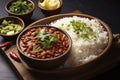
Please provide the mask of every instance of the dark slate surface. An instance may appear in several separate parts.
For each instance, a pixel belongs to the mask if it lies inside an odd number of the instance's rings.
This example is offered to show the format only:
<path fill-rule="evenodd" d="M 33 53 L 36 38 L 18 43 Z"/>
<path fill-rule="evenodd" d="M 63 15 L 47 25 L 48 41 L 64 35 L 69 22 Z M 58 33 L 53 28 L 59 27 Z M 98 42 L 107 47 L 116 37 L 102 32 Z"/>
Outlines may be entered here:
<path fill-rule="evenodd" d="M 64 3 L 61 13 L 66 13 L 71 12 L 75 10 L 79 10 L 83 12 L 84 13 L 89 14 L 93 16 L 97 17 L 101 19 L 109 25 L 112 30 L 113 33 L 120 33 L 120 22 L 119 18 L 120 10 L 118 3 L 117 5 L 118 1 L 117 0 L 111 1 L 113 0 L 63 0 L 63 5 Z M 15 73 L 10 66 L 8 62 L 2 54 L 0 54 L 0 80 L 17 80 L 19 79 L 16 75 Z M 109 80 L 107 79 L 114 80 L 119 80 L 120 78 L 119 76 L 120 72 L 120 64 L 118 64 L 118 66 L 113 69 L 110 70 L 90 80 Z M 26 21 L 26 26 L 35 21 L 41 18 L 44 18 L 45 17 L 41 12 L 37 5 L 37 1 L 39 0 L 31 0 L 35 3 L 36 7 L 33 15 L 30 21 Z M 7 16 L 9 15 L 6 12 L 4 8 L 6 2 L 10 1 L 8 0 L 0 0 L 0 18 Z M 2 43 L 4 41 L 2 37 L 0 37 L 0 43 Z"/>

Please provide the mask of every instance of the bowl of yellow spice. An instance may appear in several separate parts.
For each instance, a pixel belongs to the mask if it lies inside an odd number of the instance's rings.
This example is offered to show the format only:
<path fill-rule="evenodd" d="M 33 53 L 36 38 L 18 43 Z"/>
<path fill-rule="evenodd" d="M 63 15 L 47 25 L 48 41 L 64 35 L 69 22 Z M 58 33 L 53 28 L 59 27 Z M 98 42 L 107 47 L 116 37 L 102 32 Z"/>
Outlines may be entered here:
<path fill-rule="evenodd" d="M 41 10 L 45 16 L 49 16 L 57 14 L 59 14 L 61 10 L 63 4 L 62 0 L 38 0 L 38 6 Z"/>

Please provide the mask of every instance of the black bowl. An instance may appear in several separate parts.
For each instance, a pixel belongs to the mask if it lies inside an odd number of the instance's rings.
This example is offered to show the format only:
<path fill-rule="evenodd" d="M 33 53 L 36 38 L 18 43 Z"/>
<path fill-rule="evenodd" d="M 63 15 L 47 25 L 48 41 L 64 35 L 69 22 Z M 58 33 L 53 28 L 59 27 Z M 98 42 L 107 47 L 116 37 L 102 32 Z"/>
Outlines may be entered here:
<path fill-rule="evenodd" d="M 45 16 L 49 16 L 59 14 L 61 11 L 63 5 L 63 1 L 62 0 L 58 0 L 60 1 L 60 6 L 57 8 L 52 10 L 43 8 L 39 3 L 42 1 L 40 0 L 38 0 L 38 6 Z"/>
<path fill-rule="evenodd" d="M 25 25 L 23 20 L 21 18 L 14 16 L 7 16 L 9 17 L 4 17 L 0 19 L 0 24 L 4 21 L 2 20 L 10 21 L 8 20 L 14 21 L 15 24 L 18 24 L 22 26 L 23 27 L 18 33 L 10 35 L 8 35 L 0 33 L 0 37 L 1 36 L 7 39 L 16 38 L 20 32 L 24 29 Z"/>
<path fill-rule="evenodd" d="M 27 3 L 31 3 L 32 5 L 32 10 L 30 12 L 23 14 L 19 14 L 13 13 L 9 11 L 9 8 L 13 2 L 17 1 L 15 0 L 10 0 L 7 4 L 6 2 L 5 8 L 6 12 L 11 16 L 15 16 L 19 17 L 25 21 L 29 20 L 32 16 L 35 8 L 35 6 L 34 2 L 33 2 L 30 0 L 24 0 L 27 1 Z"/>
<path fill-rule="evenodd" d="M 62 65 L 63 63 L 64 65 L 64 63 L 68 57 L 70 53 L 72 42 L 71 38 L 70 37 L 67 33 L 60 29 L 52 26 L 42 25 L 35 25 L 37 26 L 33 26 L 29 28 L 28 28 L 21 32 L 17 39 L 17 42 L 16 43 L 19 54 L 24 64 L 25 63 L 29 68 L 38 69 L 53 69 L 58 67 Z M 32 29 L 38 28 L 39 27 L 43 27 L 52 28 L 56 29 L 56 30 L 61 32 L 66 35 L 66 36 L 68 39 L 69 46 L 68 47 L 66 51 L 62 54 L 56 57 L 49 58 L 43 59 L 31 57 L 27 55 L 21 50 L 20 43 L 21 37 L 28 31 Z"/>

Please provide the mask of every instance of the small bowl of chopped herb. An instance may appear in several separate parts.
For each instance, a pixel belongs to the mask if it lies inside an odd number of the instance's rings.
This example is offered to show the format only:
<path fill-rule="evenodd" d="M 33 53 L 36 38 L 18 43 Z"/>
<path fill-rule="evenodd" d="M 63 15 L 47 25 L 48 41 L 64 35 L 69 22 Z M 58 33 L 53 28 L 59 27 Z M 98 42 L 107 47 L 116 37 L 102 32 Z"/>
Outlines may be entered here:
<path fill-rule="evenodd" d="M 44 25 L 37 25 L 33 26 L 22 31 L 17 38 L 17 43 L 16 41 L 18 51 L 21 58 L 23 62 L 23 64 L 25 63 L 29 68 L 30 69 L 41 70 L 54 69 L 59 67 L 63 65 L 67 59 L 71 51 L 72 43 L 71 37 L 67 34 L 67 33 L 60 29 L 52 26 Z"/>
<path fill-rule="evenodd" d="M 0 36 L 4 37 L 5 38 L 11 38 L 15 37 L 23 30 L 25 25 L 24 26 L 24 22 L 21 18 L 14 16 L 7 16 L 9 17 L 4 17 L 0 19 Z"/>
<path fill-rule="evenodd" d="M 34 9 L 35 9 L 35 5 L 34 2 L 33 2 L 30 0 L 13 0 L 9 1 L 7 4 L 6 2 L 5 9 L 8 13 L 10 16 L 16 16 L 22 18 L 24 20 L 28 20 L 32 17 Z"/>

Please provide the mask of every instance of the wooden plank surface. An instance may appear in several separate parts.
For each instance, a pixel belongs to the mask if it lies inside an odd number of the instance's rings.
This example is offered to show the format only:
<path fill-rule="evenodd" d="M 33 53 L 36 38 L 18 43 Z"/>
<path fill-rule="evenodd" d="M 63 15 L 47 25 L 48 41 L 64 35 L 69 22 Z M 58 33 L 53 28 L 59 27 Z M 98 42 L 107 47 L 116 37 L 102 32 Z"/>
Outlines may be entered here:
<path fill-rule="evenodd" d="M 42 80 L 56 80 L 56 76 L 57 76 L 57 80 L 86 80 L 93 77 L 106 71 L 112 68 L 117 65 L 120 61 L 120 51 L 117 47 L 113 46 L 110 48 L 109 53 L 105 55 L 99 60 L 98 61 L 97 63 L 88 67 L 85 67 L 85 68 L 81 70 L 81 69 L 76 72 L 71 72 L 71 73 L 67 75 L 68 74 L 61 75 L 57 74 L 59 75 L 51 74 L 52 75 L 48 74 L 44 74 L 37 72 L 30 71 L 25 67 L 24 67 L 23 63 L 19 62 L 16 61 L 11 58 L 9 54 L 10 51 L 14 51 L 14 52 L 18 53 L 16 47 L 15 43 L 14 45 L 10 46 L 9 48 L 5 50 L 4 48 L 3 51 L 1 51 L 7 58 L 10 62 L 13 67 L 15 72 L 18 74 L 19 78 L 23 79 L 24 80 L 39 80 L 37 79 Z M 76 13 L 80 13 L 80 11 L 76 10 L 77 11 L 73 11 Z M 98 66 L 100 67 L 97 67 Z"/>

